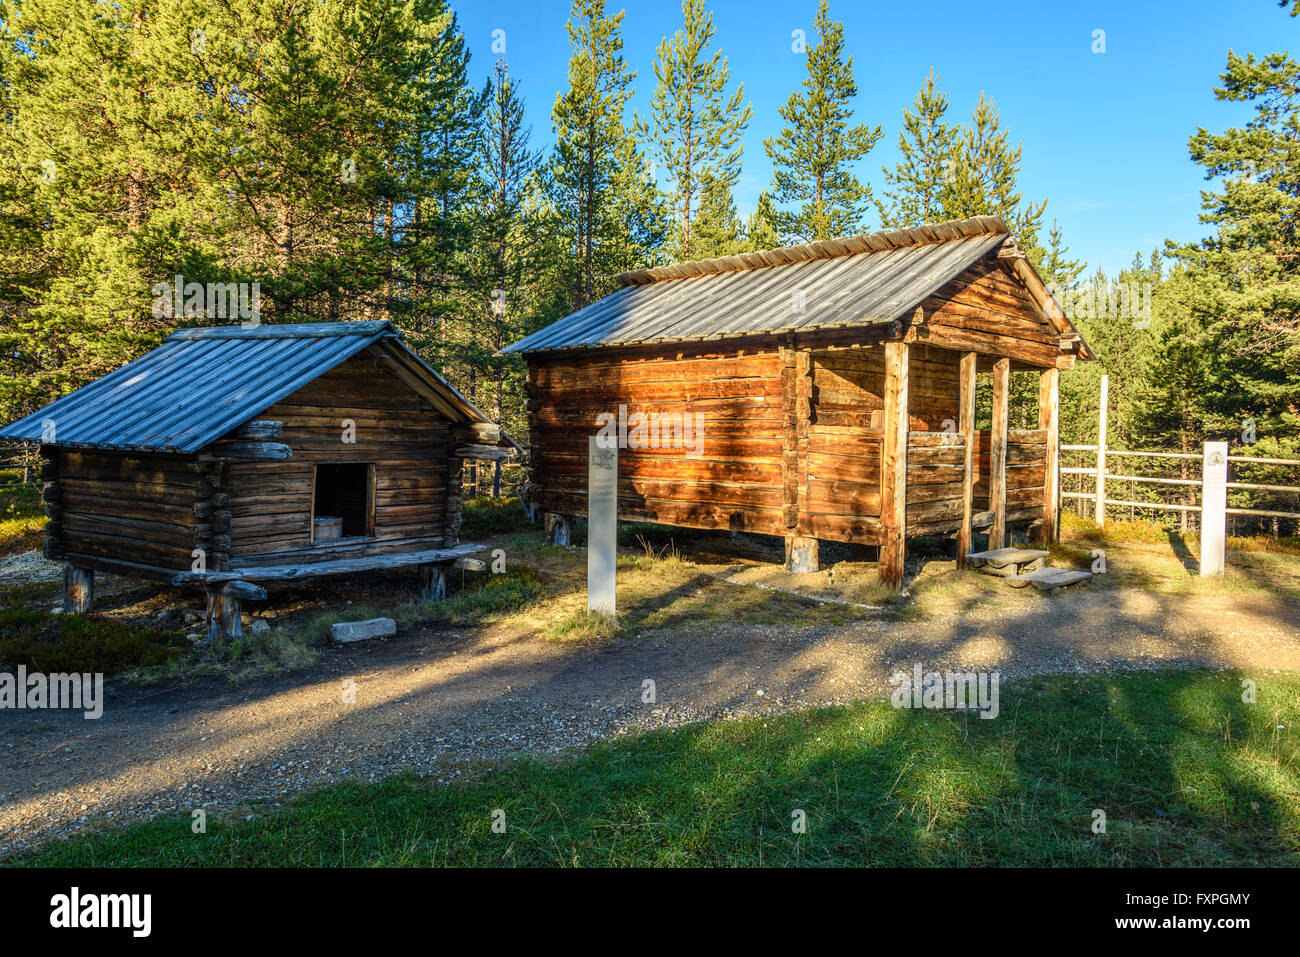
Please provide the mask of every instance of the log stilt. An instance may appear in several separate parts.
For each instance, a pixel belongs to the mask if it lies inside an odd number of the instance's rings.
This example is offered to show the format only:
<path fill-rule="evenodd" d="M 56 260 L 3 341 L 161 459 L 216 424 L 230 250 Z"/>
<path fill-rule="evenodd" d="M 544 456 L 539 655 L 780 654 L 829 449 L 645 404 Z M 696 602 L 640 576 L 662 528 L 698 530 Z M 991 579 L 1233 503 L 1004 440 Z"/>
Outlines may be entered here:
<path fill-rule="evenodd" d="M 242 611 L 239 597 L 220 588 L 213 587 L 206 590 L 206 608 L 207 642 L 214 643 L 242 638 Z"/>
<path fill-rule="evenodd" d="M 92 610 L 94 595 L 94 570 L 78 567 L 69 563 L 64 566 L 64 592 L 63 609 L 64 613 L 86 614 Z"/>
<path fill-rule="evenodd" d="M 819 568 L 819 544 L 818 539 L 798 536 L 786 536 L 785 541 L 785 567 L 787 571 L 794 573 L 816 572 Z"/>
<path fill-rule="evenodd" d="M 573 516 L 548 512 L 545 516 L 545 544 L 566 547 L 570 545 L 572 541 L 571 529 Z"/>
<path fill-rule="evenodd" d="M 419 566 L 419 597 L 421 601 L 432 602 L 445 600 L 446 593 L 447 566 L 443 564 L 424 564 Z"/>

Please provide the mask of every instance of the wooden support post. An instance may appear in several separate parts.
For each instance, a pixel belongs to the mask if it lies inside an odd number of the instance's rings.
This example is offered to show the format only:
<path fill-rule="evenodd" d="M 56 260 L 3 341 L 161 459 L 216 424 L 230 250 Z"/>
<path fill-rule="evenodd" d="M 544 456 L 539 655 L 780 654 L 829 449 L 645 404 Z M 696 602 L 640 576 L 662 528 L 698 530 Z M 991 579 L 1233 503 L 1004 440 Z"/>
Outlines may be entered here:
<path fill-rule="evenodd" d="M 1095 521 L 1099 525 L 1104 525 L 1105 517 L 1105 488 L 1108 399 L 1108 374 L 1101 375 L 1098 436 L 1096 484 Z"/>
<path fill-rule="evenodd" d="M 959 413 L 959 431 L 962 437 L 964 449 L 961 526 L 958 530 L 956 548 L 956 567 L 963 570 L 966 566 L 966 556 L 971 553 L 972 541 L 973 494 L 975 466 L 975 436 L 977 353 L 970 352 L 962 355 L 960 362 Z"/>
<path fill-rule="evenodd" d="M 993 523 L 990 529 L 988 547 L 990 551 L 1004 547 L 1006 532 L 1006 464 L 1009 418 L 1010 358 L 1001 358 L 994 363 L 993 376 L 992 419 L 990 449 L 989 506 L 993 513 Z"/>
<path fill-rule="evenodd" d="M 421 601 L 431 602 L 445 600 L 446 593 L 447 565 L 439 563 L 423 564 L 418 566 L 419 576 L 419 597 Z"/>
<path fill-rule="evenodd" d="M 64 592 L 63 609 L 64 613 L 86 614 L 92 610 L 94 594 L 94 571 L 67 563 L 64 567 Z"/>
<path fill-rule="evenodd" d="M 1040 371 L 1039 379 L 1039 429 L 1046 432 L 1044 487 L 1044 511 L 1040 537 L 1043 544 L 1057 542 L 1059 530 L 1059 371 L 1053 368 Z"/>
<path fill-rule="evenodd" d="M 885 536 L 879 567 L 880 580 L 898 590 L 902 589 L 905 570 L 907 479 L 907 448 L 909 427 L 908 376 L 908 344 L 900 341 L 884 342 L 885 359 L 884 434 L 881 474 L 882 488 L 882 520 Z"/>
<path fill-rule="evenodd" d="M 785 567 L 787 571 L 794 573 L 816 572 L 819 568 L 819 539 L 796 536 L 786 536 L 785 541 Z"/>
<path fill-rule="evenodd" d="M 571 534 L 572 516 L 557 513 L 547 512 L 544 519 L 545 537 L 545 544 L 566 547 L 571 544 Z"/>
<path fill-rule="evenodd" d="M 211 643 L 242 638 L 242 614 L 239 596 L 218 586 L 211 586 L 206 589 L 206 609 L 207 641 Z"/>

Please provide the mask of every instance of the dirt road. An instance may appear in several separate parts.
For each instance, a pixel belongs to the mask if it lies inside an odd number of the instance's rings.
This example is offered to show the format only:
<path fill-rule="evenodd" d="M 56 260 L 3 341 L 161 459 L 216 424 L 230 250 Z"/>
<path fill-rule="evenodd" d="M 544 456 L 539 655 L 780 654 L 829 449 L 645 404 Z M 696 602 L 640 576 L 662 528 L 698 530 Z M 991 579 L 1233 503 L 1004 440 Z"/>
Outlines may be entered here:
<path fill-rule="evenodd" d="M 1017 593 L 997 607 L 947 608 L 936 619 L 913 622 L 870 620 L 839 627 L 765 628 L 737 627 L 686 638 L 658 631 L 585 646 L 549 642 L 517 623 L 464 631 L 416 630 L 384 642 L 327 651 L 312 670 L 258 684 L 153 690 L 110 682 L 103 719 L 92 722 L 70 712 L 0 711 L 0 849 L 7 853 L 79 829 L 87 822 L 120 822 L 167 812 L 246 813 L 251 801 L 283 799 L 306 787 L 346 779 L 375 780 L 407 769 L 451 781 L 475 763 L 525 752 L 554 753 L 604 737 L 702 720 L 783 711 L 888 694 L 890 674 L 920 661 L 926 669 L 999 669 L 1004 678 L 1047 672 L 1174 666 L 1253 669 L 1265 681 L 1271 669 L 1300 669 L 1300 601 L 1257 596 L 1190 597 L 1123 588 L 1092 588 L 1047 599 Z M 646 680 L 654 681 L 655 702 L 643 703 Z"/>

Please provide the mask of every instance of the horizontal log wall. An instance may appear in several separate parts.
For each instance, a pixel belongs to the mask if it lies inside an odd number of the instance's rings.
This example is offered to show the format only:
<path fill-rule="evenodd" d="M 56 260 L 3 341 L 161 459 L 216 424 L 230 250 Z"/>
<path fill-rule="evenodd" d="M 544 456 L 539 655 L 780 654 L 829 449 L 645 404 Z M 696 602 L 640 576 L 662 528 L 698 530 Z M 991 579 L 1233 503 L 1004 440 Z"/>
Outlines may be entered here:
<path fill-rule="evenodd" d="M 292 448 L 291 459 L 264 461 L 230 459 L 228 470 L 231 562 L 245 564 L 295 557 L 305 551 L 319 559 L 381 553 L 407 547 L 441 547 L 444 535 L 447 456 L 451 439 L 449 423 L 399 379 L 384 359 L 369 350 L 327 373 L 259 415 L 260 419 L 284 422 L 279 441 Z M 344 542 L 338 546 L 311 543 L 314 466 L 331 463 L 375 463 L 373 542 Z M 355 442 L 344 443 L 345 419 L 355 425 Z"/>
<path fill-rule="evenodd" d="M 1019 367 L 1054 368 L 1059 354 L 1058 337 L 1042 316 L 1025 289 L 992 254 L 947 284 L 921 305 L 923 320 L 908 333 L 911 340 L 956 350 L 977 352 L 986 359 L 979 366 L 984 371 L 993 357 L 1009 357 Z"/>
<path fill-rule="evenodd" d="M 627 409 L 629 447 L 619 449 L 619 517 L 699 528 L 724 528 L 782 535 L 782 387 L 779 352 L 773 347 L 744 355 L 652 350 L 581 360 L 534 360 L 530 367 L 530 439 L 533 446 L 530 481 L 544 510 L 568 514 L 586 514 L 588 437 L 599 432 L 601 414 L 618 416 L 620 404 Z M 684 429 L 685 442 L 662 430 L 662 422 L 687 416 L 695 428 Z M 654 448 L 649 428 L 637 432 L 638 414 L 660 425 Z"/>
<path fill-rule="evenodd" d="M 128 562 L 159 569 L 186 570 L 190 567 L 197 537 L 207 531 L 207 524 L 196 517 L 196 505 L 202 493 L 206 497 L 205 480 L 200 477 L 194 456 L 61 450 L 57 454 L 56 482 L 46 489 L 46 507 L 64 556 L 75 561 L 78 556 Z"/>

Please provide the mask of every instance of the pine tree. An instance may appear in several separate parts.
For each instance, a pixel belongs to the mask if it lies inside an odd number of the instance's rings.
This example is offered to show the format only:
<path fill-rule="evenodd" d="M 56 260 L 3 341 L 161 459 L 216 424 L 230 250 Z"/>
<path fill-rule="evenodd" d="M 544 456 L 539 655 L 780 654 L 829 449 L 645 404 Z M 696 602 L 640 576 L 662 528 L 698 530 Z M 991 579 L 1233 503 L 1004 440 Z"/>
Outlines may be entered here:
<path fill-rule="evenodd" d="M 1007 131 L 1001 128 L 1000 115 L 994 102 L 982 93 L 969 122 L 961 127 L 956 142 L 951 177 L 945 180 L 947 187 L 942 193 L 943 215 L 950 220 L 985 215 L 997 215 L 1006 221 L 1017 241 L 1028 255 L 1039 256 L 1037 239 L 1047 201 L 1036 204 L 1024 201 L 1017 184 L 1024 147 L 1010 148 Z"/>
<path fill-rule="evenodd" d="M 693 258 L 700 259 L 733 255 L 745 249 L 744 227 L 737 215 L 735 203 L 730 189 L 724 180 L 709 176 L 704 183 L 696 221 Z"/>
<path fill-rule="evenodd" d="M 1057 221 L 1053 220 L 1048 245 L 1043 251 L 1040 260 L 1034 264 L 1041 277 L 1050 290 L 1068 290 L 1073 288 L 1086 267 L 1083 261 L 1068 259 L 1069 247 L 1064 244 L 1062 231 Z"/>
<path fill-rule="evenodd" d="M 828 1 L 821 0 L 814 24 L 820 40 L 807 51 L 807 75 L 801 92 L 793 93 L 779 112 L 786 125 L 778 135 L 763 142 L 775 169 L 773 197 L 777 204 L 796 208 L 779 214 L 781 232 L 807 241 L 832 238 L 864 231 L 864 214 L 872 200 L 870 186 L 858 182 L 850 167 L 869 153 L 883 135 L 880 127 L 870 128 L 864 124 L 849 125 L 852 115 L 851 103 L 858 91 L 853 74 L 852 58 L 845 53 L 843 24 L 830 19 Z"/>
<path fill-rule="evenodd" d="M 625 208 L 639 196 L 634 182 L 647 180 L 641 167 L 620 172 L 619 160 L 635 160 L 636 147 L 629 148 L 630 135 L 622 119 L 635 75 L 623 61 L 620 28 L 624 12 L 606 16 L 604 0 L 573 0 L 567 31 L 573 50 L 568 67 L 569 88 L 558 95 L 552 112 L 556 142 L 549 172 L 551 199 L 569 243 L 565 297 L 570 309 L 578 309 L 601 297 L 609 289 L 609 273 L 622 264 L 610 261 L 626 256 L 626 242 L 620 239 L 619 220 L 638 213 L 629 206 L 619 218 L 613 213 L 620 194 Z"/>
<path fill-rule="evenodd" d="M 746 221 L 744 236 L 745 251 L 756 251 L 778 248 L 783 244 L 778 225 L 778 215 L 769 192 L 764 190 L 760 194 L 755 210 Z"/>
<path fill-rule="evenodd" d="M 944 193 L 955 174 L 957 131 L 944 120 L 949 105 L 946 96 L 937 89 L 937 78 L 932 68 L 911 108 L 905 109 L 898 144 L 901 158 L 892 171 L 882 166 L 886 188 L 882 191 L 884 199 L 877 202 L 883 227 L 891 229 L 910 228 L 943 220 L 945 211 Z"/>
<path fill-rule="evenodd" d="M 654 70 L 658 81 L 652 99 L 653 128 L 643 119 L 637 118 L 638 135 L 652 144 L 672 186 L 665 194 L 674 222 L 673 254 L 683 261 L 701 256 L 693 243 L 692 226 L 707 183 L 717 182 L 730 191 L 739 177 L 743 152 L 742 136 L 753 110 L 743 103 L 743 83 L 728 96 L 729 66 L 719 50 L 708 52 L 716 31 L 704 0 L 682 0 L 684 26 L 659 44 Z"/>

